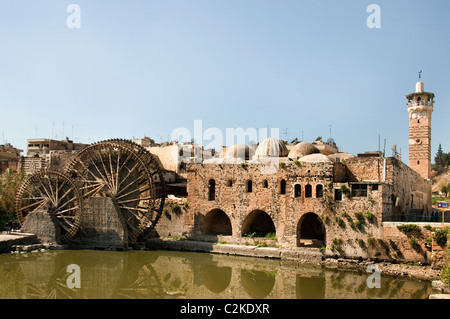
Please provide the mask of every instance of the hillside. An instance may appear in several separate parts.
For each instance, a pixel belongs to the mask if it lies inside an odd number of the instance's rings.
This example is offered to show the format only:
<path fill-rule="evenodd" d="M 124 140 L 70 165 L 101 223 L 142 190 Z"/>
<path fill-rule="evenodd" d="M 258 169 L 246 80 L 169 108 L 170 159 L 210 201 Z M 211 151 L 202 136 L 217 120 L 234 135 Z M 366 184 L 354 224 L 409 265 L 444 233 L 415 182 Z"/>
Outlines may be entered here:
<path fill-rule="evenodd" d="M 446 171 L 436 176 L 433 176 L 432 179 L 432 190 L 433 194 L 435 192 L 439 193 L 442 187 L 442 186 L 447 185 L 450 183 L 450 171 Z"/>

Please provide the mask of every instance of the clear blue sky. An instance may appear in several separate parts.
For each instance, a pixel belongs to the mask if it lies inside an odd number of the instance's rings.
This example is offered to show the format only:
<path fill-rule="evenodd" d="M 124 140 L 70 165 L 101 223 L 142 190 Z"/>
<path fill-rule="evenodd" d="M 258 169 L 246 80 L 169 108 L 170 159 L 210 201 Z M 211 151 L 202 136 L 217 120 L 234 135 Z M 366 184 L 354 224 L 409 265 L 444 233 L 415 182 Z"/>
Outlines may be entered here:
<path fill-rule="evenodd" d="M 26 149 L 26 139 L 40 137 L 61 139 L 67 136 L 79 142 L 87 143 L 115 137 L 128 138 L 148 136 L 164 142 L 176 127 L 184 127 L 192 131 L 194 120 L 203 120 L 203 129 L 214 127 L 224 130 L 228 128 L 279 128 L 283 138 L 290 140 L 296 137 L 310 142 L 318 136 L 328 138 L 331 134 L 342 151 L 354 154 L 378 149 L 379 136 L 389 156 L 391 145 L 396 144 L 406 162 L 408 158 L 408 119 L 405 95 L 414 91 L 420 68 L 426 90 L 436 94 L 432 125 L 432 159 L 440 142 L 445 152 L 450 152 L 447 123 L 450 118 L 450 0 L 412 1 L 349 0 L 345 1 L 257 0 L 73 0 L 0 0 L 0 130 L 5 140 L 20 148 Z M 381 9 L 381 29 L 368 29 L 366 7 L 372 3 L 378 4 Z M 81 29 L 69 29 L 66 24 L 68 4 L 79 4 L 81 11 Z"/>

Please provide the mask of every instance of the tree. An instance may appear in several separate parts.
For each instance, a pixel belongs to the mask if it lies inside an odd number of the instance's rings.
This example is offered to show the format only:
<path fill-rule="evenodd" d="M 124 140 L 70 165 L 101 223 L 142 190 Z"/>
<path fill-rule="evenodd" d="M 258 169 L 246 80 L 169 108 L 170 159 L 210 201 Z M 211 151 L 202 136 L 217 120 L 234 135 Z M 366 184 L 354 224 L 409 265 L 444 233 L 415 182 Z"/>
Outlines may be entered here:
<path fill-rule="evenodd" d="M 447 197 L 448 187 L 445 185 L 444 184 L 441 188 L 441 193 L 444 194 L 445 197 Z"/>
<path fill-rule="evenodd" d="M 435 164 L 438 166 L 444 166 L 443 159 L 444 152 L 443 152 L 441 144 L 439 144 L 438 150 L 435 157 Z"/>

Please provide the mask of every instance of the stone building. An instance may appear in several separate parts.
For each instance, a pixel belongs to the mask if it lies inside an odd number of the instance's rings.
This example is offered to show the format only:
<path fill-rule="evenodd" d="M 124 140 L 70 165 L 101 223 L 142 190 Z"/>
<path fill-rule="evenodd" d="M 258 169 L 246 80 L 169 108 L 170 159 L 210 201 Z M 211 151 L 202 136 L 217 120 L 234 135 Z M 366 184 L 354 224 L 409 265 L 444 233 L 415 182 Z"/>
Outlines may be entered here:
<path fill-rule="evenodd" d="M 42 169 L 46 168 L 63 169 L 68 160 L 75 154 L 87 146 L 87 144 L 75 143 L 68 138 L 60 141 L 51 139 L 41 138 L 35 139 L 27 139 L 27 155 L 21 158 L 19 165 L 25 174 L 31 174 Z"/>
<path fill-rule="evenodd" d="M 20 160 L 20 155 L 23 150 L 15 148 L 9 143 L 5 143 L 4 145 L 0 145 L 0 173 L 6 170 L 17 170 L 18 168 L 18 164 Z"/>
<path fill-rule="evenodd" d="M 195 239 L 211 241 L 221 240 L 236 244 L 252 244 L 263 242 L 285 248 L 308 247 L 326 248 L 330 251 L 338 251 L 347 256 L 357 258 L 368 258 L 374 253 L 369 250 L 375 237 L 384 242 L 386 226 L 391 234 L 399 231 L 384 224 L 393 221 L 429 220 L 432 211 L 430 170 L 431 164 L 430 142 L 431 114 L 434 94 L 423 91 L 423 83 L 419 82 L 415 93 L 408 95 L 408 111 L 410 119 L 410 167 L 403 163 L 398 156 L 386 157 L 380 152 L 361 153 L 356 156 L 339 151 L 334 140 L 297 143 L 291 146 L 275 138 L 265 139 L 254 149 L 245 145 L 236 145 L 223 150 L 220 157 L 198 163 L 187 164 L 187 184 L 186 213 L 170 220 L 163 218 L 157 228 L 159 236 L 185 236 Z"/>

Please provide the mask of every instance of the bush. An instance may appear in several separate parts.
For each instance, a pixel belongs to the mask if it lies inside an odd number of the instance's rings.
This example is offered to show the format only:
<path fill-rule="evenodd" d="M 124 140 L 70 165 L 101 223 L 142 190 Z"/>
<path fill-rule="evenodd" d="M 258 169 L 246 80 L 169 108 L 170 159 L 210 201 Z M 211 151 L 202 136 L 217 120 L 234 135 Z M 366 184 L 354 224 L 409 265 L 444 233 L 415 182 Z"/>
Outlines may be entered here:
<path fill-rule="evenodd" d="M 414 224 L 405 224 L 403 225 L 398 225 L 397 228 L 402 232 L 406 234 L 407 233 L 416 231 L 420 231 L 420 227 Z"/>
<path fill-rule="evenodd" d="M 336 217 L 336 223 L 341 227 L 343 227 L 344 223 L 343 219 L 339 217 Z"/>
<path fill-rule="evenodd" d="M 171 208 L 174 213 L 177 214 L 181 213 L 181 209 L 179 205 L 176 203 L 172 204 L 171 203 Z"/>
<path fill-rule="evenodd" d="M 354 212 L 355 216 L 358 220 L 359 221 L 364 222 L 364 215 L 360 212 L 355 212 L 355 214 Z"/>
<path fill-rule="evenodd" d="M 359 246 L 363 248 L 365 245 L 364 240 L 360 239 L 358 239 L 357 242 Z"/>
<path fill-rule="evenodd" d="M 441 270 L 440 275 L 440 279 L 445 285 L 450 286 L 450 265 L 448 266 L 444 266 Z"/>
<path fill-rule="evenodd" d="M 448 228 L 444 229 L 436 230 L 435 235 L 435 240 L 437 244 L 441 246 L 445 246 L 447 243 L 447 238 Z"/>
<path fill-rule="evenodd" d="M 349 188 L 345 185 L 341 185 L 340 188 L 340 190 L 345 196 L 350 197 L 351 193 Z"/>
<path fill-rule="evenodd" d="M 275 232 L 270 232 L 268 233 L 263 237 L 267 239 L 271 239 L 275 240 L 277 239 L 276 234 Z"/>
<path fill-rule="evenodd" d="M 420 245 L 416 240 L 415 238 L 411 238 L 410 240 L 410 244 L 412 248 L 416 251 L 419 251 L 420 249 Z"/>
<path fill-rule="evenodd" d="M 375 215 L 373 213 L 369 212 L 368 212 L 365 217 L 366 217 L 367 220 L 372 223 L 374 221 L 375 217 Z"/>
<path fill-rule="evenodd" d="M 19 187 L 24 179 L 23 173 L 19 172 L 19 173 L 11 171 L 9 172 L 5 172 L 0 175 L 0 215 L 4 214 L 9 215 L 15 215 L 15 197 Z"/>

